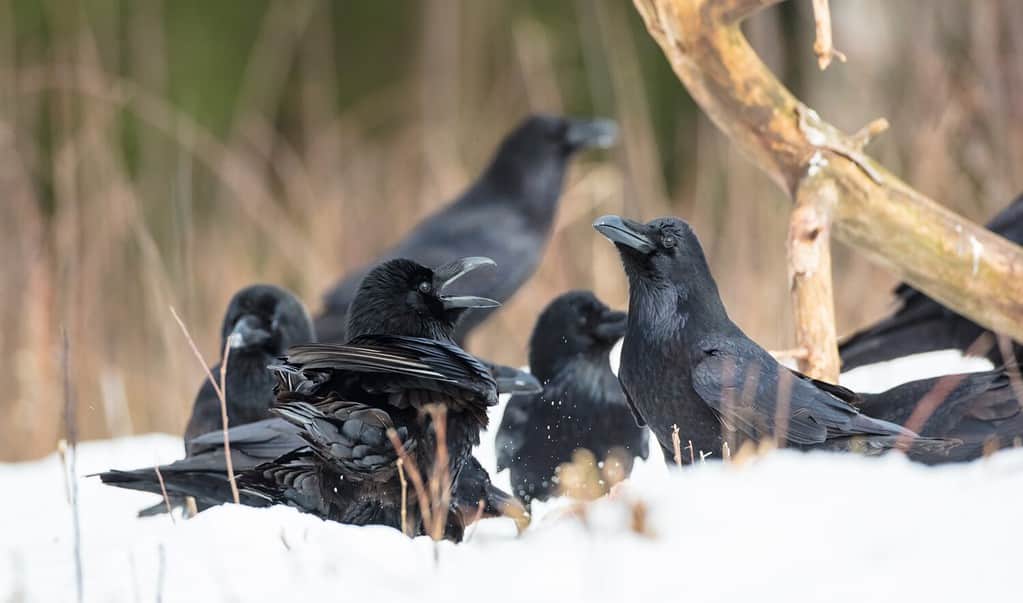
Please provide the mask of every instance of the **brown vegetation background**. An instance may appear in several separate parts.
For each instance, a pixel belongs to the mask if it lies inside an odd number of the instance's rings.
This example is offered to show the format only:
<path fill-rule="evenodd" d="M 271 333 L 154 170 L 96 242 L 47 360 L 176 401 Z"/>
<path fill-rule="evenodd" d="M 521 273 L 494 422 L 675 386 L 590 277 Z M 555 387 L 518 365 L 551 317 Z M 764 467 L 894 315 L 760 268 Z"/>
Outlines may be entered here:
<path fill-rule="evenodd" d="M 203 374 L 169 312 L 176 307 L 209 360 L 216 359 L 220 316 L 233 291 L 251 282 L 275 282 L 293 289 L 316 312 L 322 291 L 347 269 L 364 263 L 461 190 L 485 164 L 501 135 L 532 111 L 609 115 L 620 121 L 623 136 L 614 151 L 578 160 L 569 177 L 554 237 L 538 275 L 471 340 L 471 349 L 496 360 L 522 364 L 532 320 L 551 297 L 569 288 L 590 287 L 611 304 L 625 306 L 626 287 L 613 251 L 589 226 L 596 216 L 613 211 L 644 219 L 671 213 L 691 221 L 703 241 L 732 317 L 753 337 L 771 349 L 791 346 L 792 328 L 784 260 L 788 201 L 698 113 L 628 4 L 617 0 L 546 2 L 455 1 L 335 2 L 310 0 L 219 3 L 192 1 L 88 2 L 0 0 L 0 348 L 5 355 L 0 413 L 0 461 L 33 458 L 51 451 L 63 432 L 59 353 L 61 326 L 68 329 L 79 425 L 85 439 L 150 431 L 181 432 Z M 832 0 L 836 45 L 850 60 L 818 73 L 812 51 L 813 27 L 809 0 L 792 0 L 750 21 L 750 39 L 788 86 L 830 120 L 851 131 L 882 115 L 893 124 L 870 151 L 917 189 L 982 222 L 1023 189 L 1023 102 L 1023 3 L 1012 0 Z M 891 277 L 838 246 L 834 269 L 840 334 L 880 316 L 890 305 Z"/>

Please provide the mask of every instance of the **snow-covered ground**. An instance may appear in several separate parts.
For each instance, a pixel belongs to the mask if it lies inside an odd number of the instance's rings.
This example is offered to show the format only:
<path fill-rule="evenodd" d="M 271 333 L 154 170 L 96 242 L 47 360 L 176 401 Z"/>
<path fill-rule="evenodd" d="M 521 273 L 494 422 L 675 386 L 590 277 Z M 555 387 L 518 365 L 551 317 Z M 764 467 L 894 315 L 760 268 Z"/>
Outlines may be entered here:
<path fill-rule="evenodd" d="M 137 520 L 134 512 L 156 501 L 152 496 L 104 486 L 94 478 L 78 477 L 85 601 L 282 601 L 286 600 L 349 601 L 371 596 L 373 601 L 632 601 L 660 599 L 694 601 L 959 601 L 1010 600 L 1019 594 L 1018 569 L 1023 539 L 1023 450 L 1013 450 L 971 464 L 933 468 L 917 467 L 896 454 L 879 459 L 821 453 L 776 452 L 741 466 L 710 463 L 682 472 L 667 470 L 658 456 L 639 466 L 619 496 L 590 505 L 585 519 L 564 513 L 564 502 L 537 509 L 535 522 L 521 537 L 507 520 L 483 521 L 461 546 L 442 542 L 437 549 L 426 539 L 409 540 L 393 530 L 335 525 L 286 508 L 252 509 L 228 505 L 173 524 L 168 516 Z M 0 465 L 0 601 L 74 601 L 75 579 L 71 514 L 61 462 L 55 455 L 38 462 Z M 77 472 L 80 476 L 113 467 L 128 468 L 173 460 L 182 454 L 179 437 L 149 435 L 80 445 Z M 903 381 L 920 374 L 919 368 L 888 367 L 865 374 L 856 384 Z M 648 534 L 636 534 L 630 526 L 636 500 L 646 506 Z M 492 431 L 478 453 L 485 465 L 493 466 Z M 943 372 L 979 369 L 949 358 Z M 937 371 L 937 360 L 924 363 Z"/>

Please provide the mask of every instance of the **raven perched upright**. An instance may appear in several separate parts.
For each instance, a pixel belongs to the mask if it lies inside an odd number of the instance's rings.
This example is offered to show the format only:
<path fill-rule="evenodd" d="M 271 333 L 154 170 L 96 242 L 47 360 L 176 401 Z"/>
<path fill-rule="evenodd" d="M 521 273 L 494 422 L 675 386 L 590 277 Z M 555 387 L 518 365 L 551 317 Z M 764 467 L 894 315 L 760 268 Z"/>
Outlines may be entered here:
<path fill-rule="evenodd" d="M 237 292 L 230 301 L 222 325 L 221 353 L 230 343 L 230 353 L 225 377 L 226 403 L 229 424 L 235 426 L 268 418 L 273 395 L 274 379 L 266 367 L 293 345 L 315 341 L 312 323 L 303 305 L 293 294 L 279 287 L 259 284 L 247 287 Z M 208 379 L 204 379 L 193 406 L 193 410 L 185 431 L 186 453 L 192 454 L 188 442 L 199 435 L 222 428 L 220 401 Z M 219 378 L 220 364 L 210 370 Z"/>
<path fill-rule="evenodd" d="M 408 260 L 390 260 L 372 271 L 363 282 L 351 313 L 353 339 L 349 345 L 308 345 L 291 347 L 283 364 L 277 366 L 280 391 L 273 411 L 283 418 L 258 422 L 232 430 L 232 456 L 244 469 L 239 472 L 240 502 L 258 507 L 282 502 L 329 519 L 355 524 L 380 523 L 400 528 L 400 489 L 396 472 L 396 455 L 384 431 L 394 428 L 411 458 L 425 471 L 431 468 L 436 446 L 436 432 L 426 408 L 433 403 L 447 407 L 446 440 L 454 486 L 445 534 L 456 539 L 476 514 L 486 517 L 496 511 L 521 516 L 510 497 L 493 487 L 479 465 L 470 460 L 471 447 L 479 441 L 479 430 L 486 425 L 486 406 L 496 403 L 496 383 L 488 368 L 452 343 L 453 326 L 466 308 L 494 306 L 495 301 L 479 297 L 446 295 L 446 288 L 464 274 L 493 262 L 486 258 L 466 258 L 432 270 Z M 195 456 L 163 468 L 164 483 L 171 496 L 194 496 L 206 506 L 229 500 L 219 433 L 211 433 L 193 440 Z M 156 483 L 148 470 L 126 472 L 112 471 L 100 475 L 104 482 L 124 487 L 153 491 Z M 414 499 L 408 503 L 415 532 L 423 531 Z M 532 386 L 528 379 L 512 379 L 521 386 Z"/>
<path fill-rule="evenodd" d="M 373 263 L 393 258 L 408 258 L 429 266 L 436 266 L 466 255 L 481 255 L 493 258 L 499 264 L 492 275 L 474 274 L 459 284 L 458 291 L 471 291 L 504 302 L 514 294 L 536 270 L 551 232 L 569 158 L 580 149 L 609 146 L 616 138 L 616 125 L 610 120 L 581 120 L 541 115 L 528 118 L 504 139 L 490 164 L 476 182 L 448 206 L 423 221 L 400 242 Z M 353 335 L 346 332 L 346 315 L 362 279 L 370 269 L 364 268 L 348 274 L 324 296 L 324 310 L 316 320 L 316 329 L 322 342 L 344 343 Z M 461 345 L 468 333 L 485 319 L 489 312 L 477 311 L 468 312 L 456 329 L 454 340 Z"/>
<path fill-rule="evenodd" d="M 922 416 L 923 424 L 919 429 L 921 436 L 959 440 L 960 444 L 948 450 L 947 454 L 937 454 L 932 451 L 910 449 L 907 454 L 911 459 L 930 464 L 973 460 L 982 456 L 985 451 L 1023 445 L 1023 414 L 1020 401 L 1005 369 L 982 372 L 945 376 L 910 382 L 877 394 L 864 394 L 858 405 L 861 411 L 877 418 L 904 425 L 919 407 L 934 404 L 933 410 Z"/>
<path fill-rule="evenodd" d="M 532 499 L 547 500 L 557 489 L 556 471 L 560 464 L 572 461 L 572 453 L 579 448 L 589 449 L 600 463 L 613 456 L 625 464 L 626 473 L 630 473 L 634 457 L 646 458 L 648 454 L 646 430 L 635 424 L 620 385 L 609 365 L 609 351 L 625 333 L 626 313 L 613 311 L 588 291 L 574 291 L 562 295 L 549 304 L 537 321 L 530 340 L 530 370 L 545 384 L 542 394 L 513 396 L 508 403 L 496 438 L 498 472 L 509 467 L 513 492 L 528 505 Z"/>
<path fill-rule="evenodd" d="M 465 258 L 432 270 L 406 259 L 391 260 L 370 271 L 361 285 L 350 310 L 349 343 L 342 345 L 317 344 L 292 347 L 281 364 L 272 368 L 278 373 L 279 389 L 273 412 L 299 427 L 308 446 L 243 474 L 241 488 L 270 502 L 288 504 L 343 523 L 402 526 L 402 497 L 396 460 L 388 432 L 394 433 L 415 465 L 425 472 L 434 467 L 442 446 L 447 450 L 449 475 L 456 481 L 487 423 L 487 408 L 497 404 L 496 382 L 486 367 L 452 342 L 453 327 L 466 308 L 495 306 L 498 302 L 482 297 L 445 295 L 446 287 L 469 271 L 494 262 L 486 258 Z M 424 512 L 414 498 L 408 502 L 409 521 L 415 534 L 423 530 Z M 430 407 L 439 407 L 447 411 L 442 441 Z"/>
<path fill-rule="evenodd" d="M 623 389 L 639 421 L 650 426 L 669 460 L 673 458 L 672 433 L 676 425 L 682 442 L 691 441 L 694 451 L 720 454 L 723 442 L 734 438 L 733 444 L 777 439 L 799 448 L 818 447 L 834 449 L 861 448 L 868 452 L 882 451 L 916 435 L 894 424 L 863 415 L 847 402 L 857 395 L 841 387 L 816 381 L 782 367 L 762 348 L 751 340 L 728 318 L 699 242 L 688 224 L 678 218 L 662 218 L 643 224 L 609 215 L 594 222 L 594 227 L 617 246 L 629 281 L 630 301 L 619 376 Z M 933 444 L 936 448 L 944 443 L 914 439 L 913 444 Z"/>
<path fill-rule="evenodd" d="M 957 349 L 965 352 L 977 339 L 990 331 L 949 309 L 904 282 L 894 290 L 901 305 L 894 314 L 854 334 L 841 343 L 839 350 L 844 370 L 913 354 L 946 349 Z M 1023 194 L 986 224 L 988 229 L 1017 244 L 1023 244 Z M 992 346 L 985 351 L 986 356 L 997 366 L 1004 364 L 1000 348 L 992 338 Z M 1015 356 L 1023 361 L 1020 344 L 1014 342 L 1013 351 Z"/>

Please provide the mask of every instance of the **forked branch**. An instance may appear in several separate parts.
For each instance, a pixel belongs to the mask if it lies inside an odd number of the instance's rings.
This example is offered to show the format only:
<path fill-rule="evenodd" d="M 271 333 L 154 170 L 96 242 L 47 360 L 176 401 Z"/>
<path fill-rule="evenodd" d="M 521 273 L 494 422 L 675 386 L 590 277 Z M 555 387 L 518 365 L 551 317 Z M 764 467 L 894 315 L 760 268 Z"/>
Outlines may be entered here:
<path fill-rule="evenodd" d="M 862 152 L 864 141 L 884 127 L 880 121 L 854 138 L 838 130 L 796 99 L 766 67 L 744 37 L 738 25 L 746 16 L 782 0 L 633 0 L 650 33 L 654 37 L 694 99 L 721 130 L 794 199 L 802 181 L 812 168 L 836 190 L 836 201 L 830 216 L 833 235 L 893 271 L 896 275 L 952 309 L 993 330 L 1023 341 L 1023 268 L 1023 249 L 937 204 L 898 179 Z"/>

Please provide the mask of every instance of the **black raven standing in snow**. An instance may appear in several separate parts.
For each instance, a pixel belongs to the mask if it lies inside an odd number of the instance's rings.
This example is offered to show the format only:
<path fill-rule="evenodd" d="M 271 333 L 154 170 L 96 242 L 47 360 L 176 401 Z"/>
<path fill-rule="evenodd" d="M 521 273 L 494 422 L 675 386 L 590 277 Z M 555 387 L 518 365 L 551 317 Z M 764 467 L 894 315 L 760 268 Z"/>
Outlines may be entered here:
<path fill-rule="evenodd" d="M 613 216 L 603 216 L 593 226 L 617 246 L 629 281 L 628 324 L 624 341 L 619 376 L 624 391 L 639 421 L 646 423 L 655 434 L 669 462 L 673 457 L 672 431 L 677 426 L 681 442 L 691 443 L 695 451 L 720 455 L 725 442 L 735 445 L 748 441 L 777 440 L 798 448 L 860 449 L 871 453 L 897 446 L 904 441 L 940 446 L 945 443 L 924 441 L 900 426 L 864 415 L 848 402 L 857 396 L 845 388 L 813 380 L 782 367 L 769 353 L 747 337 L 728 317 L 698 239 L 686 222 L 676 218 L 662 218 L 643 224 Z"/>
<path fill-rule="evenodd" d="M 455 291 L 476 293 L 504 302 L 514 294 L 536 270 L 550 236 L 569 158 L 581 149 L 610 146 L 616 136 L 616 126 L 611 120 L 582 120 L 536 114 L 528 118 L 504 139 L 491 162 L 479 179 L 448 206 L 423 221 L 400 242 L 375 261 L 373 265 L 390 258 L 408 258 L 429 266 L 436 266 L 464 256 L 481 255 L 495 259 L 498 267 L 490 274 L 478 273 L 465 278 Z M 316 329 L 322 342 L 345 343 L 352 334 L 346 332 L 348 309 L 368 268 L 362 268 L 347 275 L 324 296 L 324 310 L 316 321 Z M 468 313 L 457 327 L 453 340 L 461 344 L 468 333 L 486 318 L 488 311 L 475 310 Z"/>
<path fill-rule="evenodd" d="M 302 304 L 293 294 L 277 286 L 259 284 L 247 287 L 237 292 L 230 301 L 222 323 L 220 352 L 230 346 L 225 382 L 227 415 L 230 425 L 235 426 L 267 418 L 273 398 L 274 378 L 266 368 L 292 346 L 314 341 L 313 327 L 309 315 Z M 222 429 L 221 408 L 219 399 L 209 379 L 205 379 L 194 401 L 192 413 L 185 431 L 186 453 L 192 454 L 188 442 L 201 434 Z M 219 379 L 220 363 L 210 370 Z"/>
<path fill-rule="evenodd" d="M 612 457 L 623 463 L 626 475 L 631 471 L 634 457 L 646 458 L 648 453 L 646 430 L 635 424 L 623 392 L 609 365 L 609 351 L 625 333 L 626 315 L 610 309 L 589 291 L 574 291 L 562 295 L 549 304 L 537 321 L 530 340 L 530 370 L 545 385 L 541 394 L 513 396 L 508 403 L 496 438 L 498 472 L 509 467 L 513 493 L 528 505 L 533 499 L 545 500 L 557 491 L 557 470 L 560 465 L 571 461 L 573 452 L 580 448 L 589 450 L 600 463 Z"/>
<path fill-rule="evenodd" d="M 487 408 L 497 404 L 496 382 L 487 368 L 452 342 L 452 334 L 459 317 L 469 308 L 496 306 L 497 302 L 483 297 L 446 295 L 447 286 L 463 275 L 493 261 L 479 257 L 458 260 L 433 270 L 406 259 L 391 260 L 375 268 L 363 280 L 350 310 L 349 343 L 341 345 L 318 344 L 292 347 L 281 364 L 274 367 L 280 383 L 274 413 L 299 427 L 308 446 L 243 474 L 242 489 L 266 498 L 267 502 L 289 504 L 333 520 L 357 525 L 376 524 L 403 528 L 401 489 L 396 454 L 388 434 L 398 438 L 408 457 L 424 472 L 435 468 L 442 450 L 446 448 L 448 473 L 455 482 L 479 440 L 479 431 L 487 426 Z M 415 534 L 424 530 L 425 512 L 412 496 L 407 504 L 408 520 Z M 446 418 L 442 429 L 437 425 L 431 408 L 443 408 Z"/>
<path fill-rule="evenodd" d="M 966 352 L 984 333 L 990 333 L 987 329 L 960 315 L 907 284 L 903 283 L 894 290 L 900 304 L 894 314 L 854 334 L 842 342 L 839 350 L 844 370 L 914 354 L 945 349 L 956 349 Z M 1023 194 L 986 224 L 988 229 L 1017 244 L 1023 244 Z M 991 345 L 983 352 L 997 367 L 1005 363 L 1000 349 L 992 336 Z M 1013 355 L 1023 360 L 1020 344 L 1013 342 Z"/>

